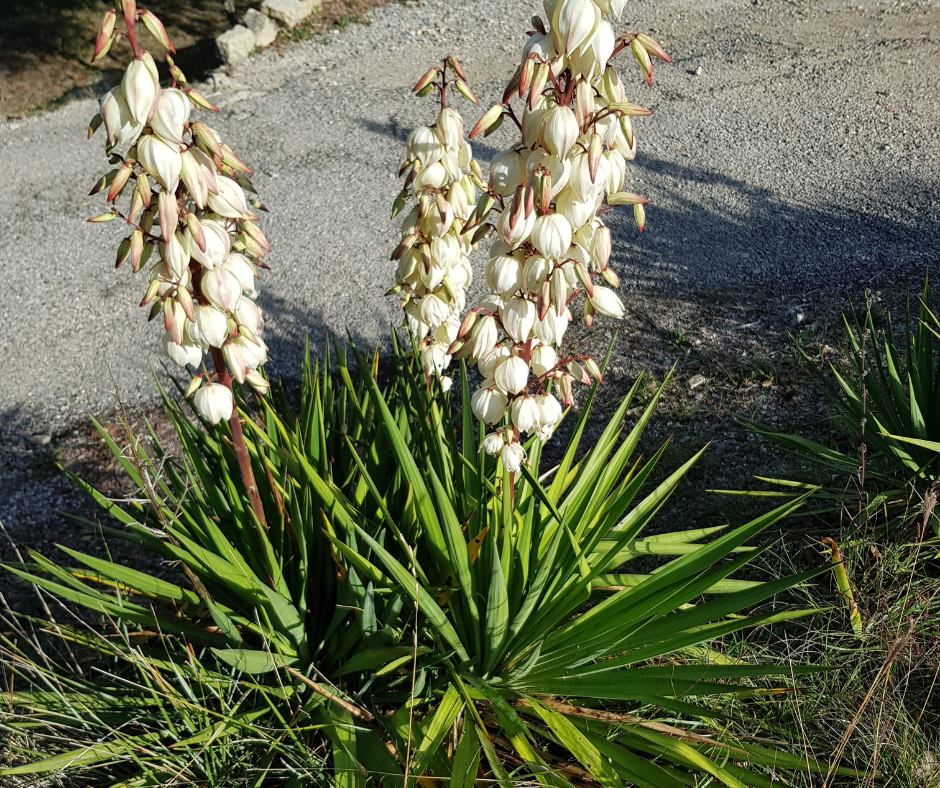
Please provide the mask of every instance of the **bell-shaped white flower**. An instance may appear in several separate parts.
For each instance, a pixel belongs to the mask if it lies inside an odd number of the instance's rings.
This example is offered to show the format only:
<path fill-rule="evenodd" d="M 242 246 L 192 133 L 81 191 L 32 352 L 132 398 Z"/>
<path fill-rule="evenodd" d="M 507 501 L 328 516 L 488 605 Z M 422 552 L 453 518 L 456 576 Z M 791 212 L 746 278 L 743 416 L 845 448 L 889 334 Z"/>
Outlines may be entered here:
<path fill-rule="evenodd" d="M 571 108 L 566 106 L 556 106 L 546 111 L 541 122 L 539 132 L 539 143 L 549 154 L 555 156 L 560 160 L 565 158 L 578 139 L 580 132 L 575 114 Z"/>
<path fill-rule="evenodd" d="M 579 201 L 588 202 L 595 201 L 599 195 L 603 193 L 607 185 L 610 175 L 608 159 L 603 156 L 599 158 L 594 180 L 591 179 L 589 155 L 585 152 L 571 158 L 571 176 L 569 184 L 572 192 Z"/>
<path fill-rule="evenodd" d="M 264 329 L 264 323 L 262 314 L 260 309 L 253 301 L 248 298 L 242 298 L 239 301 L 234 314 L 234 317 L 239 326 L 244 326 L 256 336 L 260 337 L 263 333 Z"/>
<path fill-rule="evenodd" d="M 496 155 L 491 162 L 489 184 L 496 194 L 506 197 L 513 194 L 520 185 L 525 181 L 526 175 L 523 155 L 515 150 L 507 150 Z"/>
<path fill-rule="evenodd" d="M 505 445 L 505 441 L 503 437 L 502 433 L 491 433 L 485 436 L 481 444 L 481 449 L 487 454 L 493 456 L 499 455 Z"/>
<path fill-rule="evenodd" d="M 501 345 L 493 348 L 489 351 L 484 353 L 479 359 L 478 364 L 478 369 L 481 375 L 486 379 L 494 378 L 496 370 L 503 361 L 510 357 L 510 350 L 506 347 Z"/>
<path fill-rule="evenodd" d="M 123 77 L 121 87 L 123 93 L 132 117 L 136 123 L 143 124 L 147 122 L 159 88 L 157 81 L 145 61 L 137 57 L 128 67 Z"/>
<path fill-rule="evenodd" d="M 524 448 L 519 443 L 515 442 L 505 446 L 501 452 L 501 460 L 506 471 L 510 473 L 516 473 L 520 471 L 522 465 L 525 461 L 526 455 Z"/>
<path fill-rule="evenodd" d="M 132 145 L 137 141 L 145 124 L 136 122 L 133 117 L 121 89 L 117 87 L 105 94 L 100 101 L 100 111 L 108 138 L 109 142 L 115 146 Z"/>
<path fill-rule="evenodd" d="M 544 319 L 536 321 L 534 331 L 539 340 L 546 345 L 560 345 L 569 324 L 570 311 L 566 308 L 564 314 L 560 316 L 556 314 L 555 310 L 549 310 Z"/>
<path fill-rule="evenodd" d="M 484 423 L 492 425 L 497 423 L 504 417 L 508 404 L 508 398 L 503 392 L 493 386 L 479 388 L 471 397 L 471 408 L 475 416 Z"/>
<path fill-rule="evenodd" d="M 540 216 L 535 221 L 530 239 L 531 242 L 542 256 L 550 260 L 560 260 L 565 257 L 571 244 L 572 234 L 572 226 L 563 215 L 554 213 Z"/>
<path fill-rule="evenodd" d="M 420 300 L 419 313 L 421 319 L 425 323 L 433 330 L 446 320 L 451 311 L 449 305 L 441 298 L 434 294 L 430 294 Z"/>
<path fill-rule="evenodd" d="M 566 218 L 571 228 L 577 230 L 593 219 L 598 207 L 596 200 L 586 201 L 580 201 L 570 188 L 563 191 L 556 200 L 556 208 L 559 213 Z"/>
<path fill-rule="evenodd" d="M 166 331 L 163 336 L 162 342 L 165 351 L 170 359 L 180 367 L 190 366 L 194 367 L 198 367 L 202 361 L 203 355 L 202 348 L 198 345 L 192 342 L 188 343 L 185 341 L 191 337 L 187 337 L 188 332 L 184 331 L 184 341 L 181 345 L 175 342 L 170 331 Z"/>
<path fill-rule="evenodd" d="M 523 111 L 522 126 L 522 136 L 523 144 L 528 148 L 532 148 L 539 143 L 539 134 L 542 122 L 547 112 L 554 104 L 547 98 L 543 96 L 537 99 L 531 109 L 529 107 L 527 103 Z"/>
<path fill-rule="evenodd" d="M 418 174 L 414 182 L 414 187 L 416 191 L 427 189 L 439 189 L 444 185 L 447 179 L 447 171 L 442 163 L 437 162 L 424 167 Z"/>
<path fill-rule="evenodd" d="M 511 407 L 511 419 L 513 424 L 520 433 L 526 433 L 531 431 L 538 426 L 539 422 L 540 411 L 535 397 L 527 396 L 521 396 L 514 400 Z"/>
<path fill-rule="evenodd" d="M 561 420 L 563 416 L 563 412 L 560 403 L 553 395 L 545 393 L 534 397 L 539 412 L 538 421 L 541 426 L 554 428 Z"/>
<path fill-rule="evenodd" d="M 550 276 L 552 268 L 552 264 L 545 258 L 539 255 L 534 255 L 526 258 L 523 268 L 523 282 L 526 290 L 534 295 L 540 295 L 544 281 Z"/>
<path fill-rule="evenodd" d="M 546 345 L 542 344 L 534 348 L 531 353 L 530 362 L 532 371 L 537 377 L 541 377 L 554 370 L 558 362 L 557 353 L 551 345 Z"/>
<path fill-rule="evenodd" d="M 216 220 L 206 219 L 202 223 L 206 249 L 202 251 L 192 233 L 191 225 L 187 227 L 185 238 L 190 255 L 204 266 L 209 271 L 225 263 L 231 251 L 231 237 L 223 225 Z"/>
<path fill-rule="evenodd" d="M 219 266 L 213 269 L 205 271 L 202 278 L 201 288 L 203 294 L 212 305 L 221 310 L 230 313 L 235 311 L 242 293 L 238 279 L 223 266 Z"/>
<path fill-rule="evenodd" d="M 556 8 L 552 20 L 553 32 L 557 35 L 561 50 L 567 53 L 575 51 L 591 37 L 600 19 L 600 11 L 592 0 L 562 0 Z"/>
<path fill-rule="evenodd" d="M 176 89 L 169 88 L 162 91 L 155 113 L 150 125 L 155 133 L 170 144 L 183 145 L 184 126 L 190 117 L 192 104 L 185 94 Z"/>
<path fill-rule="evenodd" d="M 137 147 L 138 157 L 145 170 L 162 186 L 170 193 L 174 193 L 178 186 L 182 169 L 182 157 L 178 147 L 167 143 L 155 135 L 145 135 L 138 140 Z"/>
<path fill-rule="evenodd" d="M 424 369 L 433 374 L 441 375 L 447 367 L 450 362 L 451 357 L 446 354 L 447 346 L 436 342 L 429 345 L 421 351 L 420 355 Z"/>
<path fill-rule="evenodd" d="M 431 127 L 421 126 L 413 130 L 408 139 L 407 148 L 409 159 L 418 161 L 423 169 L 440 161 L 443 151 L 443 146 L 439 137 Z"/>
<path fill-rule="evenodd" d="M 524 298 L 515 297 L 510 299 L 500 311 L 500 315 L 503 326 L 509 336 L 517 343 L 525 342 L 531 339 L 535 322 L 537 318 L 537 310 L 532 302 Z"/>
<path fill-rule="evenodd" d="M 498 388 L 510 394 L 517 394 L 524 389 L 528 381 L 529 368 L 525 361 L 517 356 L 511 356 L 504 360 L 496 367 L 494 379 Z"/>
<path fill-rule="evenodd" d="M 429 250 L 432 264 L 438 266 L 447 271 L 456 263 L 461 253 L 459 242 L 451 235 L 447 235 L 443 237 L 432 238 Z"/>
<path fill-rule="evenodd" d="M 202 168 L 197 162 L 191 150 L 186 150 L 181 153 L 181 178 L 190 195 L 198 208 L 205 209 L 208 204 L 208 183 Z"/>
<path fill-rule="evenodd" d="M 594 292 L 589 300 L 596 311 L 601 314 L 611 316 L 619 319 L 624 316 L 625 310 L 623 303 L 613 290 L 602 286 L 594 286 Z"/>
<path fill-rule="evenodd" d="M 224 360 L 233 378 L 241 384 L 245 383 L 247 371 L 247 367 L 240 347 L 231 341 L 226 341 L 221 349 Z"/>
<path fill-rule="evenodd" d="M 479 319 L 473 328 L 470 340 L 470 352 L 471 358 L 480 360 L 489 353 L 493 349 L 498 338 L 498 328 L 495 319 L 491 316 L 487 315 Z M 489 376 L 484 374 L 485 378 Z M 483 373 L 482 367 L 480 372 Z"/>
<path fill-rule="evenodd" d="M 504 299 L 511 296 L 520 288 L 521 280 L 521 265 L 516 257 L 503 255 L 492 259 L 487 266 L 486 276 L 488 285 L 494 292 L 498 292 Z"/>
<path fill-rule="evenodd" d="M 212 305 L 200 305 L 195 308 L 195 321 L 194 326 L 191 330 L 194 340 L 209 347 L 221 348 L 229 334 L 228 319 L 224 312 Z"/>
<path fill-rule="evenodd" d="M 193 404 L 198 414 L 204 419 L 214 425 L 231 418 L 234 411 L 234 400 L 232 392 L 229 388 L 218 383 L 211 383 L 198 389 L 193 396 Z"/>
<path fill-rule="evenodd" d="M 208 193 L 208 203 L 211 210 L 223 217 L 235 219 L 247 218 L 251 213 L 248 207 L 246 196 L 241 186 L 233 180 L 224 176 L 218 176 L 217 180 L 218 188 L 218 194 Z"/>
<path fill-rule="evenodd" d="M 224 263 L 224 268 L 236 278 L 243 294 L 251 297 L 257 295 L 258 282 L 256 268 L 244 255 L 234 252 L 229 254 Z"/>
<path fill-rule="evenodd" d="M 621 191 L 624 183 L 626 172 L 626 161 L 620 152 L 612 149 L 605 154 L 609 172 L 605 188 L 608 193 L 615 193 Z"/>
<path fill-rule="evenodd" d="M 260 339 L 256 342 L 243 335 L 239 335 L 233 341 L 241 349 L 247 369 L 256 369 L 267 362 L 267 345 Z"/>

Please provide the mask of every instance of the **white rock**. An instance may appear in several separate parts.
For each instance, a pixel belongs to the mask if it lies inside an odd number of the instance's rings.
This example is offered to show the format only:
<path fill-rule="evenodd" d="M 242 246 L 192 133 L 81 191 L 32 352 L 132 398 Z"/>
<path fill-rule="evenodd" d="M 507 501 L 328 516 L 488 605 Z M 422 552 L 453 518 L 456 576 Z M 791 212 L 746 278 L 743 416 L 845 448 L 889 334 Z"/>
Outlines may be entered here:
<path fill-rule="evenodd" d="M 250 55 L 256 44 L 254 33 L 248 28 L 242 25 L 238 25 L 217 37 L 216 42 L 220 55 L 226 64 L 234 63 L 245 59 Z"/>
<path fill-rule="evenodd" d="M 261 12 L 283 25 L 289 28 L 295 27 L 320 7 L 322 0 L 264 0 L 261 6 Z"/>
<path fill-rule="evenodd" d="M 279 27 L 270 17 L 253 8 L 251 8 L 246 11 L 244 18 L 244 24 L 253 32 L 255 39 L 255 45 L 261 47 L 266 47 L 272 44 L 275 40 L 279 32 Z"/>

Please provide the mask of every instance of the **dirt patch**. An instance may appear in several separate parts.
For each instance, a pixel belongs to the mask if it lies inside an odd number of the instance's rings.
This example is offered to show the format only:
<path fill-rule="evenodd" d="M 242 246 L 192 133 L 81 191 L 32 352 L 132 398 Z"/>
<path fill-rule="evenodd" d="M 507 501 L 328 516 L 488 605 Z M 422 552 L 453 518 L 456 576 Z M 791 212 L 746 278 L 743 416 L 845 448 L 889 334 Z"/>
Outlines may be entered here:
<path fill-rule="evenodd" d="M 97 63 L 92 63 L 95 36 L 105 14 L 115 3 L 102 0 L 6 0 L 0 15 L 0 117 L 21 118 L 52 108 L 72 99 L 98 96 L 117 83 L 131 55 L 127 42 L 118 42 L 109 54 Z M 164 23 L 178 51 L 175 60 L 190 80 L 199 80 L 221 64 L 213 39 L 242 19 L 247 8 L 260 6 L 260 0 L 234 0 L 235 14 L 227 14 L 222 0 L 152 0 L 140 6 L 153 11 Z M 351 24 L 368 23 L 364 16 L 367 11 L 391 0 L 326 0 L 321 9 L 296 29 L 282 32 L 276 45 L 280 47 L 330 29 L 342 29 Z M 163 51 L 142 26 L 139 32 L 142 46 L 154 52 Z"/>

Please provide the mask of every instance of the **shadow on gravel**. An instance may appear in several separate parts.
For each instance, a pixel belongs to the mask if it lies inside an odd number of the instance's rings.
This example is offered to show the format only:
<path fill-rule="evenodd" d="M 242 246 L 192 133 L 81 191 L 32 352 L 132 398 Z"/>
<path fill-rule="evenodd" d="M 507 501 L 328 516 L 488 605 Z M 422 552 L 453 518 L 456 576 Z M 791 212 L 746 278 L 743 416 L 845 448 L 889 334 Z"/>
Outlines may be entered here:
<path fill-rule="evenodd" d="M 908 291 L 918 292 L 925 273 L 940 261 L 940 214 L 930 208 L 940 203 L 940 191 L 935 184 L 905 182 L 875 173 L 867 191 L 858 193 L 858 207 L 834 203 L 818 208 L 819 194 L 801 195 L 799 183 L 793 185 L 793 196 L 782 194 L 709 170 L 640 154 L 636 162 L 645 173 L 646 194 L 654 200 L 647 212 L 647 230 L 639 237 L 628 211 L 610 212 L 608 222 L 615 235 L 615 265 L 632 290 L 654 297 L 675 295 L 673 287 L 692 297 L 703 291 L 733 298 L 781 298 L 816 302 L 861 295 L 865 289 L 880 290 L 888 301 L 903 300 Z"/>

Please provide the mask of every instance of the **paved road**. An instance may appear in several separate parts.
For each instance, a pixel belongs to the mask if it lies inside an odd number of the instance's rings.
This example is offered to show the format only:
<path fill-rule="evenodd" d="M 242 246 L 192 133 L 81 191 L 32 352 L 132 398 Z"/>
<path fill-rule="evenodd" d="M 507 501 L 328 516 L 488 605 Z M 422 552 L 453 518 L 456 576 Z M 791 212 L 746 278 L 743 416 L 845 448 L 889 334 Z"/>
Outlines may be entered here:
<path fill-rule="evenodd" d="M 652 91 L 630 70 L 633 98 L 657 111 L 639 124 L 641 157 L 630 171 L 636 190 L 652 198 L 647 232 L 638 238 L 626 218 L 615 221 L 618 264 L 628 301 L 682 293 L 693 299 L 779 294 L 795 303 L 826 299 L 847 289 L 903 287 L 940 258 L 940 3 L 875 0 L 634 0 L 622 27 L 652 31 L 675 57 L 675 65 L 659 69 Z M 222 111 L 214 123 L 258 173 L 256 183 L 271 211 L 263 225 L 275 248 L 263 298 L 270 317 L 270 341 L 278 370 L 292 370 L 306 334 L 318 339 L 327 328 L 372 343 L 384 339 L 393 313 L 382 296 L 391 275 L 388 259 L 395 229 L 388 219 L 404 137 L 412 126 L 431 117 L 432 105 L 409 98 L 409 88 L 430 62 L 448 52 L 460 55 L 479 94 L 492 101 L 516 64 L 526 20 L 541 5 L 530 0 L 423 0 L 418 5 L 394 3 L 371 14 L 371 24 L 331 34 L 327 44 L 308 41 L 280 55 L 272 50 L 252 59 L 212 88 Z M 84 100 L 42 117 L 0 125 L 0 414 L 6 445 L 34 432 L 57 432 L 76 419 L 113 404 L 111 376 L 130 403 L 153 398 L 149 370 L 160 358 L 157 333 L 137 306 L 146 281 L 111 266 L 118 228 L 84 223 L 101 205 L 85 195 L 103 169 L 102 141 L 83 138 L 95 103 Z M 486 160 L 506 137 L 477 148 Z"/>

